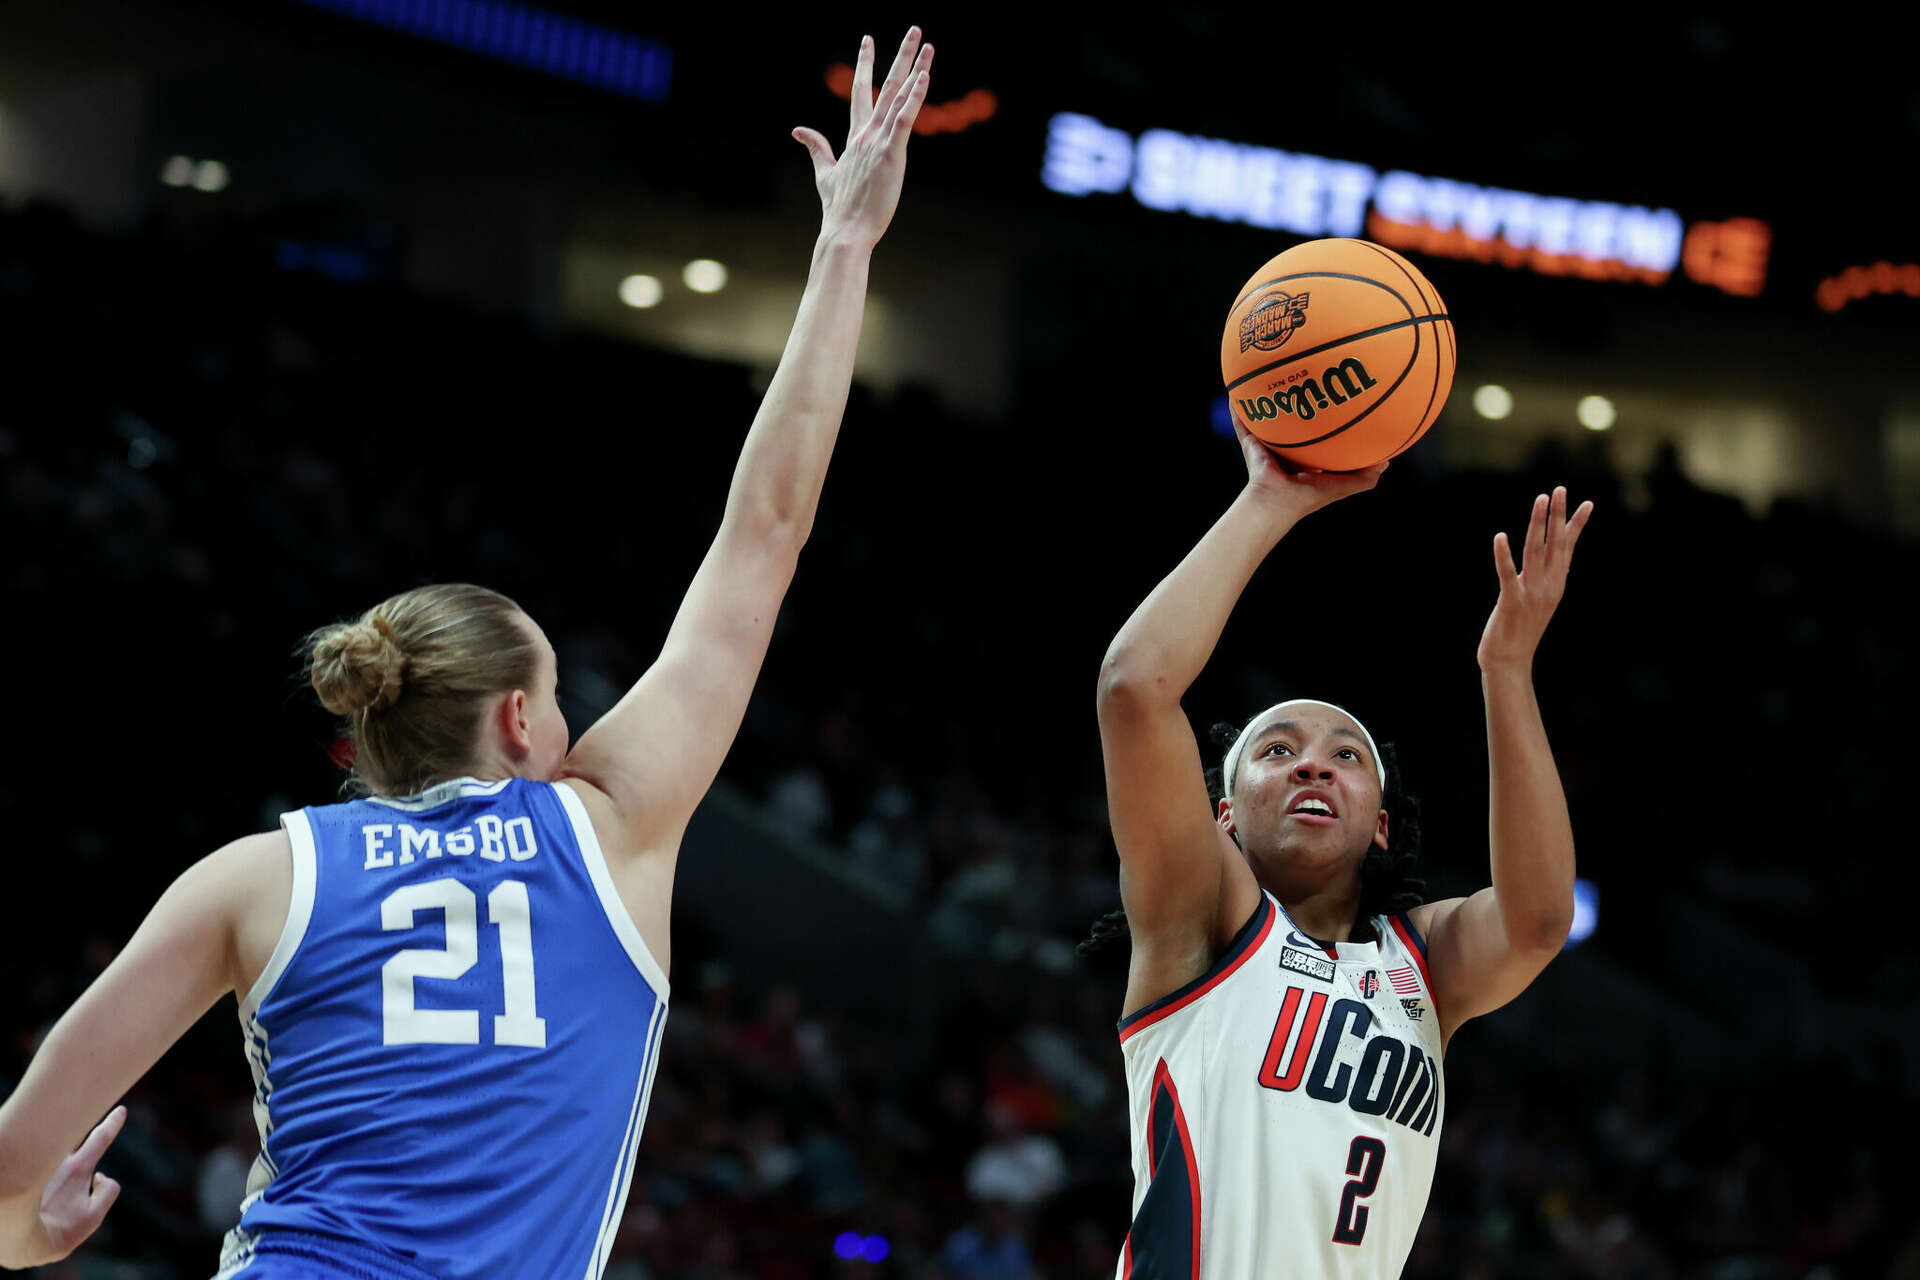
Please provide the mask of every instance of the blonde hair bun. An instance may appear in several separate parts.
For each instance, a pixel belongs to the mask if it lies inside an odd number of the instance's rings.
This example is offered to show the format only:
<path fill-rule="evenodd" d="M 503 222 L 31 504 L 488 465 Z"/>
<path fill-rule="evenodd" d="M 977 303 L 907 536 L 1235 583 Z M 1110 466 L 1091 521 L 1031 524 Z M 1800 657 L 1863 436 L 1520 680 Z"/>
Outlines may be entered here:
<path fill-rule="evenodd" d="M 542 657 L 536 629 L 510 598 L 476 584 L 444 583 L 418 587 L 389 597 L 354 619 L 312 632 L 307 649 L 308 677 L 323 707 L 344 717 L 353 748 L 353 784 L 380 795 L 408 795 L 472 769 L 486 699 L 501 693 L 534 688 Z"/>
<path fill-rule="evenodd" d="M 370 613 L 356 621 L 325 628 L 313 638 L 309 679 L 324 709 L 337 715 L 352 715 L 393 705 L 402 693 L 409 660 L 395 639 L 394 629 L 386 618 Z"/>

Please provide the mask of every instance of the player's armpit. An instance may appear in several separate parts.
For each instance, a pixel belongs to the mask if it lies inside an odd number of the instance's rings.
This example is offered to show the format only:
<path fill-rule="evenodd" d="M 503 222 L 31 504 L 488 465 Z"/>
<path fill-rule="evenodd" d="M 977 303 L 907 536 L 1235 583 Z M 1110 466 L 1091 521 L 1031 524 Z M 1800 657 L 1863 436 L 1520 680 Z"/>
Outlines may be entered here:
<path fill-rule="evenodd" d="M 607 794 L 625 831 L 627 847 L 637 851 L 677 847 L 681 833 L 712 783 L 737 734 L 770 641 L 774 623 L 795 570 L 805 529 L 728 520 L 724 523 L 689 587 L 658 658 L 619 702 L 582 736 L 560 771 L 563 777 L 577 777 Z"/>
<path fill-rule="evenodd" d="M 234 928 L 241 901 L 260 877 L 252 874 L 266 842 L 285 839 L 276 833 L 235 842 L 187 869 L 163 895 L 128 944 L 48 1033 L 17 1087 L 0 1110 L 0 1197 L 39 1196 L 42 1185 L 111 1107 L 235 982 Z"/>
<path fill-rule="evenodd" d="M 1427 903 L 1408 913 L 1413 925 L 1427 941 L 1429 971 L 1443 1039 L 1464 1022 L 1500 1008 L 1524 991 L 1559 951 L 1558 946 L 1519 945 L 1510 940 L 1493 887 L 1487 887 L 1470 896 Z"/>

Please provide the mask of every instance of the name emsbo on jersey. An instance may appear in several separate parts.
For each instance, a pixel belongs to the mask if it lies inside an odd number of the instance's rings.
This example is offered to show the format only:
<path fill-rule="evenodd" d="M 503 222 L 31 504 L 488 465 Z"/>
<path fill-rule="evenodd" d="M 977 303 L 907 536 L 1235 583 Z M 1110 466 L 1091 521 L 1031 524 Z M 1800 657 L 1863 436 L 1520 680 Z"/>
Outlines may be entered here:
<path fill-rule="evenodd" d="M 361 832 L 365 854 L 363 869 L 370 870 L 413 864 L 418 856 L 430 860 L 446 856 L 461 858 L 476 854 L 490 862 L 525 862 L 539 853 L 531 818 L 522 816 L 504 820 L 491 814 L 479 816 L 473 824 L 446 833 L 443 843 L 441 831 L 431 827 L 416 828 L 406 823 L 379 823 L 362 825 Z"/>

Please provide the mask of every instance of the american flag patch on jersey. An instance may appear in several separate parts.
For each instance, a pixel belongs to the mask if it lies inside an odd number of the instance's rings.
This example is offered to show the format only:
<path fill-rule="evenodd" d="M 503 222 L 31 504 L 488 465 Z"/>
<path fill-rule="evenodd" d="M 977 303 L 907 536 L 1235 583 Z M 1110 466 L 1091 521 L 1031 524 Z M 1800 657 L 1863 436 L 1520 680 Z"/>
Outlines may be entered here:
<path fill-rule="evenodd" d="M 1410 965 L 1387 969 L 1388 977 L 1396 993 L 1403 996 L 1418 996 L 1421 990 L 1415 970 Z"/>

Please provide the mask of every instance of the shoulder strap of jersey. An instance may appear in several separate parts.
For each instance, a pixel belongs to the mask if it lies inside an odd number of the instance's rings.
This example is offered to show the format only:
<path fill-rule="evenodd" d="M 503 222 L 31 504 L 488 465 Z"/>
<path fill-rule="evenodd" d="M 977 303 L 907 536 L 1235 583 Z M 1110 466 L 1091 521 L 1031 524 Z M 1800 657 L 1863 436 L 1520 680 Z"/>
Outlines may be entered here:
<path fill-rule="evenodd" d="M 239 1014 L 243 1024 L 250 1020 L 270 993 L 289 964 L 305 936 L 312 914 L 316 890 L 317 856 L 313 827 L 308 812 L 302 809 L 282 814 L 281 825 L 289 839 L 292 859 L 292 883 L 286 918 L 274 950 L 254 985 L 240 1000 Z"/>
<path fill-rule="evenodd" d="M 628 956 L 660 1001 L 667 1002 L 670 992 L 667 976 L 650 951 L 634 923 L 614 883 L 589 815 L 579 795 L 565 782 L 548 783 L 568 818 L 582 858 L 607 917 Z"/>

